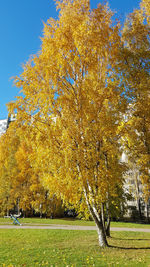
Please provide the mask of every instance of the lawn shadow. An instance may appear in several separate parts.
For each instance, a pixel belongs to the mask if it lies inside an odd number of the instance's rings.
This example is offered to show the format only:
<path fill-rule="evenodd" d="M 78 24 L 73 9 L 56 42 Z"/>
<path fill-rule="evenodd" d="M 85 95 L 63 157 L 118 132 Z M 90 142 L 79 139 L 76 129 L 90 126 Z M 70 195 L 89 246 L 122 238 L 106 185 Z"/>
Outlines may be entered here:
<path fill-rule="evenodd" d="M 134 250 L 132 249 L 137 250 L 150 250 L 150 247 L 138 247 L 140 248 L 132 247 L 126 247 L 116 246 L 110 245 L 107 247 L 114 248 L 125 250 Z"/>
<path fill-rule="evenodd" d="M 150 247 L 125 247 L 114 245 L 109 245 L 110 248 L 115 248 L 125 250 L 133 250 L 131 249 L 140 250 L 150 250 Z M 145 239 L 141 238 L 137 239 L 131 238 L 133 239 L 124 238 L 110 237 L 115 240 L 126 241 L 130 242 L 131 241 L 150 241 L 149 237 L 148 239 Z"/>
<path fill-rule="evenodd" d="M 150 241 L 150 239 L 142 239 L 144 238 L 140 239 L 131 239 L 123 238 L 111 237 L 116 240 L 120 240 L 125 241 L 125 240 L 130 241 Z"/>

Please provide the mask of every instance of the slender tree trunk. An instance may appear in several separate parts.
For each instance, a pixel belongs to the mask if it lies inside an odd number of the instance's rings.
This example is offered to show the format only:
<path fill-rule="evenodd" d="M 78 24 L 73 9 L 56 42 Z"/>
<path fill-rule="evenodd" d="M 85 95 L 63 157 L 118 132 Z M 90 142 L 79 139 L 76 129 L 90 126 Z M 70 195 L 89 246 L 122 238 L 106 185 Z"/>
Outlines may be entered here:
<path fill-rule="evenodd" d="M 106 236 L 109 237 L 110 237 L 110 224 L 111 220 L 109 215 L 107 218 L 106 227 L 105 225 Z"/>
<path fill-rule="evenodd" d="M 88 199 L 87 194 L 85 189 L 84 191 L 87 205 L 91 215 L 92 216 L 97 228 L 98 236 L 99 243 L 100 247 L 106 247 L 108 246 L 105 230 L 103 223 L 102 216 L 101 212 L 99 215 L 98 213 L 95 207 L 96 206 L 91 205 Z"/>
<path fill-rule="evenodd" d="M 105 216 L 104 207 L 104 203 L 102 203 L 101 206 L 101 215 L 102 223 L 105 230 Z"/>
<path fill-rule="evenodd" d="M 9 216 L 9 210 L 7 206 L 7 216 Z M 7 201 L 8 204 L 8 199 L 10 198 L 6 197 Z"/>
<path fill-rule="evenodd" d="M 19 204 L 20 200 L 18 198 L 17 203 L 17 210 L 18 216 L 20 213 L 20 209 Z"/>
<path fill-rule="evenodd" d="M 100 247 L 107 247 L 108 245 L 107 239 L 106 236 L 105 228 L 103 224 L 102 218 L 102 214 L 101 213 L 98 217 L 97 215 L 97 212 L 95 212 L 92 210 L 91 214 L 95 222 L 97 228 L 98 236 L 99 243 Z"/>
<path fill-rule="evenodd" d="M 149 216 L 148 203 L 146 203 L 146 219 L 148 223 L 149 221 Z"/>
<path fill-rule="evenodd" d="M 108 192 L 106 193 L 107 195 L 106 210 L 107 222 L 106 220 L 105 228 L 106 236 L 109 237 L 110 237 L 110 218 L 109 203 L 109 185 L 108 187 Z M 105 159 L 105 163 L 106 169 L 109 169 L 108 160 L 107 153 L 108 152 L 104 153 Z"/>
<path fill-rule="evenodd" d="M 140 220 L 142 220 L 142 216 L 141 207 L 141 201 L 139 197 L 137 201 L 139 215 Z"/>
<path fill-rule="evenodd" d="M 110 237 L 110 224 L 111 220 L 109 206 L 109 199 L 106 203 L 106 207 L 107 219 L 105 227 L 106 235 L 108 237 Z"/>
<path fill-rule="evenodd" d="M 142 220 L 141 204 L 140 198 L 140 194 L 139 179 L 139 174 L 137 172 L 136 167 L 133 168 L 135 168 L 135 172 L 134 176 L 135 174 L 135 179 L 136 193 L 137 204 L 137 208 L 139 216 L 139 219 Z"/>
<path fill-rule="evenodd" d="M 107 210 L 106 214 L 107 213 L 105 216 L 104 207 L 104 203 L 102 203 L 101 206 L 101 214 L 102 222 L 105 233 L 107 237 L 110 237 L 110 217 L 108 207 L 106 202 L 106 212 Z"/>
<path fill-rule="evenodd" d="M 40 218 L 42 218 L 42 204 L 40 204 Z"/>
<path fill-rule="evenodd" d="M 7 208 L 7 216 L 9 216 L 9 210 Z"/>
<path fill-rule="evenodd" d="M 106 237 L 105 229 L 104 228 L 102 222 L 95 222 L 97 227 L 98 236 L 99 244 L 101 247 L 107 247 L 108 245 Z"/>

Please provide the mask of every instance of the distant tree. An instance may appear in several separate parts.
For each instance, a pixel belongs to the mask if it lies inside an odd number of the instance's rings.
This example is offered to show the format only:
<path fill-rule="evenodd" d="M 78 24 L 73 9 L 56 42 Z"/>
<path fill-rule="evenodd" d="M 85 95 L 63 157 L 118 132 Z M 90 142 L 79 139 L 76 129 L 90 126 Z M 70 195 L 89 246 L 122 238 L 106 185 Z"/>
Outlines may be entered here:
<path fill-rule="evenodd" d="M 32 167 L 32 148 L 30 144 L 29 146 L 28 130 L 25 131 L 26 134 L 21 130 L 25 130 L 25 128 L 22 129 L 20 124 L 19 129 L 16 129 L 16 125 L 11 125 L 7 131 L 0 139 L 0 197 L 0 201 L 1 205 L 0 210 L 1 214 L 7 214 L 8 216 L 10 210 L 14 210 L 14 207 L 17 207 L 19 214 L 20 208 L 24 213 L 28 212 L 33 213 L 33 210 L 40 213 L 50 217 L 52 213 L 54 217 L 55 215 L 59 216 L 63 211 L 62 204 L 60 199 L 58 200 L 55 196 L 51 197 L 48 190 L 45 190 L 40 181 L 40 177 L 38 173 L 36 173 Z M 30 132 L 31 135 L 31 129 Z"/>
<path fill-rule="evenodd" d="M 150 4 L 149 0 L 143 0 L 140 5 L 140 9 L 136 10 L 128 16 L 122 34 L 122 38 L 124 45 L 123 52 L 121 57 L 122 59 L 121 70 L 123 74 L 123 78 L 126 88 L 129 93 L 130 104 L 128 108 L 128 123 L 126 123 L 127 135 L 127 143 L 126 149 L 127 147 L 132 163 L 133 161 L 134 166 L 139 172 L 141 182 L 143 186 L 143 194 L 146 204 L 150 197 Z M 140 200 L 140 196 L 136 197 L 141 201 Z M 137 181 L 134 182 L 137 184 Z"/>
<path fill-rule="evenodd" d="M 9 138 L 9 134 L 5 134 L 0 137 L 0 213 L 4 215 L 9 214 L 9 210 L 13 208 L 14 206 L 14 201 L 11 196 L 12 185 L 11 184 L 12 176 L 16 177 L 16 176 L 18 172 L 16 164 L 14 157 L 14 154 L 16 150 L 16 146 L 18 146 L 18 140 L 15 138 L 13 138 L 13 142 L 12 143 L 12 139 Z"/>

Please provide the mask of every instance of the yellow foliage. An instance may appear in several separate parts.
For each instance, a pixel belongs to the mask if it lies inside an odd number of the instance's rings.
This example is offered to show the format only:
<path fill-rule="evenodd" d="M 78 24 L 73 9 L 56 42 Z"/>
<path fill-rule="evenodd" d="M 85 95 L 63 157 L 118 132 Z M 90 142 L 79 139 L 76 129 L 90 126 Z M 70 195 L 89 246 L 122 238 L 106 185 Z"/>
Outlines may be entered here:
<path fill-rule="evenodd" d="M 141 174 L 140 178 L 143 185 L 144 191 L 144 196 L 146 200 L 150 197 L 150 193 L 149 189 L 150 185 L 150 172 L 149 174 L 150 166 L 150 90 L 149 92 L 150 84 L 150 26 L 150 0 L 141 0 L 141 9 L 135 11 L 131 14 L 126 22 L 125 26 L 123 30 L 122 38 L 124 43 L 124 47 L 122 57 L 122 63 L 123 71 L 125 72 L 124 81 L 130 94 L 132 104 L 129 105 L 128 114 L 128 121 L 126 125 L 128 132 L 126 132 L 127 139 L 127 146 L 131 160 L 136 166 L 137 170 L 139 170 Z"/>
<path fill-rule="evenodd" d="M 28 130 L 28 143 L 23 141 L 15 156 L 20 170 L 20 178 L 24 179 L 27 175 L 31 176 L 31 182 L 34 176 L 38 175 L 40 182 L 50 193 L 62 198 L 66 203 L 70 203 L 76 206 L 81 210 L 84 205 L 78 206 L 76 203 L 83 202 L 94 211 L 95 207 L 100 213 L 100 204 L 108 200 L 108 192 L 110 197 L 117 196 L 116 186 L 122 187 L 123 183 L 122 174 L 124 168 L 119 162 L 120 152 L 118 143 L 122 129 L 121 114 L 124 110 L 127 104 L 125 99 L 122 93 L 124 89 L 120 85 L 120 78 L 117 73 L 120 51 L 121 41 L 119 32 L 120 24 L 112 25 L 112 14 L 107 5 L 101 5 L 100 3 L 96 9 L 91 10 L 89 1 L 85 0 L 64 0 L 62 1 L 56 1 L 57 7 L 60 11 L 58 20 L 50 19 L 44 25 L 44 35 L 42 39 L 42 46 L 40 54 L 34 57 L 24 66 L 24 70 L 21 76 L 15 78 L 15 84 L 22 89 L 24 97 L 17 98 L 16 102 L 10 105 L 10 111 L 17 108 L 17 120 L 16 125 L 20 122 L 22 128 L 27 126 Z M 37 185 L 36 183 L 29 187 L 36 191 Z"/>

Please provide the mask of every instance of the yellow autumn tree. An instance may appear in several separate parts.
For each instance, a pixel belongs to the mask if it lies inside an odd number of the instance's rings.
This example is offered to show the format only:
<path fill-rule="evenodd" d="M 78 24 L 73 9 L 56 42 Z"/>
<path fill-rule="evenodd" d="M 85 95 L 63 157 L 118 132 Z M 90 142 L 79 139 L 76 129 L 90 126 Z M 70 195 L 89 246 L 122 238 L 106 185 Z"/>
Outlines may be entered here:
<path fill-rule="evenodd" d="M 17 121 L 22 121 L 24 125 L 32 125 L 37 131 L 37 135 L 35 135 L 31 142 L 36 156 L 36 161 L 34 161 L 34 169 L 40 171 L 43 185 L 57 196 L 62 198 L 65 202 L 73 204 L 77 209 L 81 209 L 80 202 L 85 203 L 97 226 L 99 241 L 100 246 L 107 246 L 106 234 L 103 223 L 103 205 L 111 199 L 117 197 L 118 188 L 123 186 L 123 181 L 122 177 L 123 167 L 119 160 L 121 151 L 119 145 L 122 114 L 126 105 L 126 102 L 122 93 L 123 88 L 120 84 L 120 78 L 117 73 L 120 42 L 119 27 L 118 23 L 114 26 L 111 19 L 112 13 L 107 5 L 103 5 L 99 4 L 97 8 L 92 10 L 88 0 L 64 0 L 62 1 L 56 1 L 59 12 L 59 16 L 58 21 L 50 18 L 44 26 L 44 35 L 42 39 L 42 47 L 40 53 L 32 58 L 24 67 L 24 71 L 20 77 L 16 77 L 15 82 L 18 87 L 22 88 L 23 96 L 19 97 L 16 102 L 9 105 L 10 111 L 17 109 Z"/>
<path fill-rule="evenodd" d="M 24 211 L 29 210 L 30 213 L 33 209 L 35 212 L 40 212 L 40 217 L 43 214 L 50 217 L 56 217 L 62 216 L 64 210 L 61 199 L 56 197 L 55 194 L 51 195 L 49 189 L 44 188 L 41 182 L 42 178 L 40 169 L 42 168 L 41 163 L 39 163 L 39 169 L 34 168 L 36 157 L 34 150 L 34 148 L 36 152 L 37 146 L 36 148 L 34 140 L 37 133 L 36 129 L 29 125 L 24 127 L 20 122 L 19 124 L 19 128 L 17 132 L 19 136 L 20 140 L 20 144 L 15 155 L 16 160 L 19 171 L 19 173 L 16 179 L 15 184 L 18 182 L 17 191 L 20 196 L 20 206 Z M 14 127 L 19 123 L 15 122 Z M 14 190 L 16 193 L 16 186 Z"/>
<path fill-rule="evenodd" d="M 15 124 L 10 126 L 6 133 L 0 139 L 0 181 L 1 185 L 0 190 L 0 203 L 1 205 L 0 210 L 1 214 L 7 214 L 16 207 L 19 213 L 21 208 L 24 217 L 26 213 L 32 215 L 34 210 L 35 213 L 40 211 L 41 217 L 43 213 L 47 216 L 58 216 L 63 212 L 61 200 L 56 198 L 55 196 L 51 197 L 48 190 L 45 190 L 40 181 L 39 173 L 36 173 L 32 167 L 32 148 L 30 144 L 29 146 L 28 130 L 21 126 L 21 124 L 17 125 Z M 30 136 L 32 132 L 30 128 Z"/>
<path fill-rule="evenodd" d="M 10 134 L 3 134 L 0 138 L 0 182 L 1 186 L 0 187 L 0 213 L 4 215 L 9 214 L 9 210 L 11 210 L 14 206 L 14 201 L 11 194 L 12 186 L 11 184 L 12 176 L 16 177 L 16 176 L 18 172 L 16 164 L 14 157 L 14 154 L 16 150 L 16 148 L 18 141 L 16 138 L 10 140 L 9 135 Z M 13 152 L 14 147 L 15 149 Z"/>
<path fill-rule="evenodd" d="M 143 0 L 140 5 L 140 9 L 135 10 L 131 13 L 126 21 L 122 34 L 122 39 L 124 44 L 122 56 L 121 70 L 124 74 L 123 73 L 123 78 L 126 88 L 129 93 L 129 100 L 130 104 L 128 108 L 127 117 L 128 123 L 126 123 L 127 130 L 127 149 L 132 162 L 135 167 L 140 174 L 140 178 L 139 182 L 143 184 L 143 194 L 146 204 L 149 200 L 150 196 L 150 4 L 149 0 Z M 138 198 L 140 202 L 140 197 L 138 197 Z"/>

